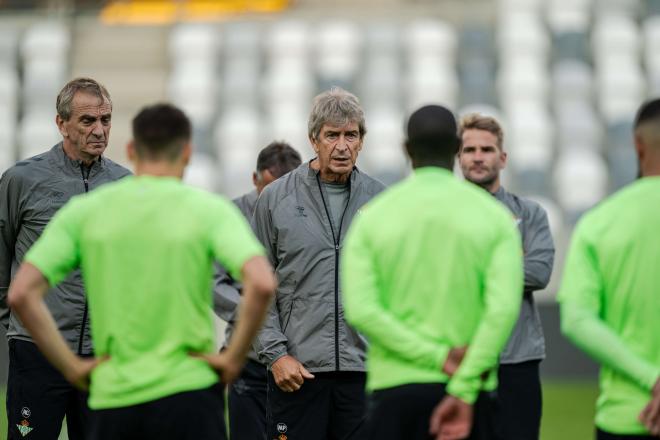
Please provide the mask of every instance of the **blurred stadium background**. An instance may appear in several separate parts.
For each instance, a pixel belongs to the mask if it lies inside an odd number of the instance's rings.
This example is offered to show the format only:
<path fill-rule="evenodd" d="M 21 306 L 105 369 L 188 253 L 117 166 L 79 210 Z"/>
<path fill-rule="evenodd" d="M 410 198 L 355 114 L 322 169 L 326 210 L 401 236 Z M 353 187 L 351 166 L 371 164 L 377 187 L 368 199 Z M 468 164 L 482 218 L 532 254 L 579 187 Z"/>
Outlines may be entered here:
<path fill-rule="evenodd" d="M 401 147 L 405 114 L 425 103 L 443 103 L 461 114 L 474 110 L 494 115 L 505 123 L 505 146 L 511 156 L 503 181 L 510 190 L 537 200 L 547 209 L 558 249 L 553 278 L 549 287 L 539 295 L 548 344 L 548 358 L 543 365 L 545 388 L 544 440 L 591 438 L 597 368 L 561 337 L 554 297 L 571 228 L 584 211 L 637 176 L 637 164 L 632 146 L 631 125 L 635 110 L 643 100 L 660 93 L 660 0 L 156 0 L 0 0 L 0 172 L 18 160 L 42 152 L 59 140 L 55 124 L 55 95 L 66 81 L 75 76 L 91 76 L 108 86 L 115 108 L 108 156 L 124 164 L 131 117 L 144 104 L 167 99 L 183 107 L 194 121 L 196 152 L 186 179 L 189 183 L 233 197 L 251 189 L 251 173 L 259 150 L 274 138 L 288 141 L 307 158 L 313 155 L 306 139 L 306 122 L 312 96 L 334 84 L 358 94 L 366 111 L 368 134 L 358 165 L 386 183 L 396 182 L 409 172 Z M 0 384 L 6 376 L 6 344 L 0 344 Z"/>

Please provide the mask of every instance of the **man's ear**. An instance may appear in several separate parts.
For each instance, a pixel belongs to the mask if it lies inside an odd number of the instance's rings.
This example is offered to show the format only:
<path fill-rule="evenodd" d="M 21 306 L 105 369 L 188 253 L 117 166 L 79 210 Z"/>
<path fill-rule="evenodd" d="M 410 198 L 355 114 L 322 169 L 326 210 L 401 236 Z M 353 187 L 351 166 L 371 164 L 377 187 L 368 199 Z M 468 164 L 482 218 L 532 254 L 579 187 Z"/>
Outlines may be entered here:
<path fill-rule="evenodd" d="M 192 145 L 191 141 L 187 141 L 182 150 L 182 154 L 181 156 L 184 166 L 188 165 L 191 159 L 193 151 Z"/>
<path fill-rule="evenodd" d="M 413 156 L 412 154 L 410 145 L 408 141 L 404 141 L 403 146 L 405 152 L 407 157 L 412 161 L 413 160 Z"/>
<path fill-rule="evenodd" d="M 68 137 L 68 134 L 64 127 L 65 121 L 58 115 L 56 115 L 55 120 L 58 130 L 63 137 Z"/>
<path fill-rule="evenodd" d="M 126 148 L 127 156 L 130 162 L 135 163 L 137 159 L 137 154 L 133 140 L 129 140 L 126 146 Z"/>
<path fill-rule="evenodd" d="M 508 155 L 506 151 L 501 151 L 501 153 L 502 169 L 503 169 L 506 167 L 508 158 Z"/>
<path fill-rule="evenodd" d="M 319 151 L 319 149 L 314 138 L 312 137 L 310 137 L 309 140 L 312 147 L 315 153 L 318 155 Z"/>

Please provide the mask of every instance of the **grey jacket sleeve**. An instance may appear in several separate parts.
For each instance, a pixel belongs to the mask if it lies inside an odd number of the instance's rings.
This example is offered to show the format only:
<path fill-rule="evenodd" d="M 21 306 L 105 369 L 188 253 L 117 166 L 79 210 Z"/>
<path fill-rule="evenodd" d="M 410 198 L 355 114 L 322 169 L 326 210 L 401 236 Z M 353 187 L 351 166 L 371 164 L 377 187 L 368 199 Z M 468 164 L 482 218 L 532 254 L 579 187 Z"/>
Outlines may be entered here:
<path fill-rule="evenodd" d="M 279 358 L 287 354 L 287 344 L 288 340 L 284 334 L 281 328 L 276 297 L 269 310 L 262 328 L 255 339 L 253 346 L 261 362 L 270 367 Z M 277 267 L 277 263 L 276 259 L 277 239 L 272 220 L 269 200 L 271 196 L 268 186 L 259 198 L 256 204 L 252 220 L 252 226 L 256 236 L 265 248 L 269 259 L 273 267 Z"/>
<path fill-rule="evenodd" d="M 530 203 L 528 213 L 529 217 L 523 224 L 524 273 L 524 292 L 531 292 L 540 290 L 545 288 L 549 282 L 553 266 L 555 250 L 546 212 L 541 206 L 535 203 Z"/>
<path fill-rule="evenodd" d="M 218 317 L 228 323 L 233 323 L 235 319 L 236 310 L 240 301 L 240 295 L 241 285 L 231 277 L 223 266 L 216 262 L 214 266 L 213 285 L 213 303 L 214 311 Z"/>
<path fill-rule="evenodd" d="M 9 323 L 9 310 L 6 303 L 8 290 L 11 279 L 11 269 L 14 258 L 16 238 L 18 230 L 17 225 L 18 221 L 17 217 L 19 208 L 19 195 L 16 187 L 16 183 L 9 173 L 5 173 L 0 180 L 0 322 L 7 330 Z"/>

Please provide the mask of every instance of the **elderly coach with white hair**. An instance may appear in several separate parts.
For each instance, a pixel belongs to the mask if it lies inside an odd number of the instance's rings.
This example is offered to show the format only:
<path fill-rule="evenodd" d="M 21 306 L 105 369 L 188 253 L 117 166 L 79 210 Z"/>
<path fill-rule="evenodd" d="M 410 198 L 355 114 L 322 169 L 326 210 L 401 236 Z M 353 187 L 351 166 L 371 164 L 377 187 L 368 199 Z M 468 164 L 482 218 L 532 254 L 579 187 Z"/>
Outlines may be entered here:
<path fill-rule="evenodd" d="M 381 183 L 360 171 L 355 165 L 366 133 L 364 114 L 357 97 L 339 88 L 333 88 L 314 98 L 308 125 L 308 135 L 316 157 L 265 188 L 257 202 L 253 219 L 255 233 L 266 249 L 279 281 L 275 302 L 258 339 L 260 359 L 270 368 L 268 396 L 272 416 L 269 428 L 269 438 L 314 439 L 358 439 L 365 412 L 365 339 L 345 322 L 339 282 L 339 260 L 344 236 L 355 215 L 362 206 L 385 188 Z"/>

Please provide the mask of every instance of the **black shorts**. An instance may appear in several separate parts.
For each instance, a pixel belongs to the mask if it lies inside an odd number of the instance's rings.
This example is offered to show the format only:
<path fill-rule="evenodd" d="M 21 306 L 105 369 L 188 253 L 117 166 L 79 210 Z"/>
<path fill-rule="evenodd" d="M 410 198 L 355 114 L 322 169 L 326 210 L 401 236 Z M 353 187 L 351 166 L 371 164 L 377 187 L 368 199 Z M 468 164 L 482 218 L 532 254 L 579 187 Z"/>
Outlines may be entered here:
<path fill-rule="evenodd" d="M 266 434 L 267 379 L 268 375 L 266 366 L 252 360 L 248 360 L 239 377 L 234 383 L 229 386 L 228 391 L 229 432 L 231 440 L 265 440 Z"/>
<path fill-rule="evenodd" d="M 92 411 L 89 440 L 197 440 L 204 439 L 223 440 L 227 439 L 224 420 L 224 406 L 223 387 L 219 384 L 207 389 L 179 393 L 149 402 L 132 406 Z"/>
<path fill-rule="evenodd" d="M 429 433 L 431 413 L 446 395 L 445 384 L 435 383 L 433 384 L 409 384 L 376 391 L 369 396 L 366 438 L 372 440 L 430 440 L 434 439 Z M 481 393 L 474 405 L 474 417 L 472 430 L 468 439 L 473 440 L 501 440 L 495 430 L 495 413 L 493 409 L 496 398 L 494 393 Z"/>
<path fill-rule="evenodd" d="M 328 373 L 314 373 L 315 378 L 306 380 L 300 389 L 294 392 L 283 392 L 274 382 L 273 376 L 269 373 L 268 401 L 270 413 L 269 420 L 269 439 L 284 440 L 361 440 L 365 414 L 365 392 L 366 372 L 330 372 Z"/>
<path fill-rule="evenodd" d="M 539 360 L 512 364 L 500 364 L 498 371 L 498 387 L 497 391 L 498 401 L 497 417 L 498 427 L 501 437 L 510 440 L 538 440 L 540 435 L 540 428 L 542 412 L 542 393 L 539 368 L 540 364 Z"/>
<path fill-rule="evenodd" d="M 603 431 L 597 428 L 596 435 L 596 439 L 599 440 L 647 440 L 653 438 L 649 435 L 634 435 L 614 434 Z"/>
<path fill-rule="evenodd" d="M 34 343 L 15 339 L 8 341 L 9 357 L 9 365 L 6 402 L 8 424 L 7 439 L 12 440 L 22 440 L 26 438 L 30 440 L 48 440 L 57 439 L 62 429 L 63 420 L 66 415 L 68 436 L 70 440 L 84 440 L 90 414 L 87 404 L 87 393 L 81 392 L 68 382 L 45 358 Z"/>

